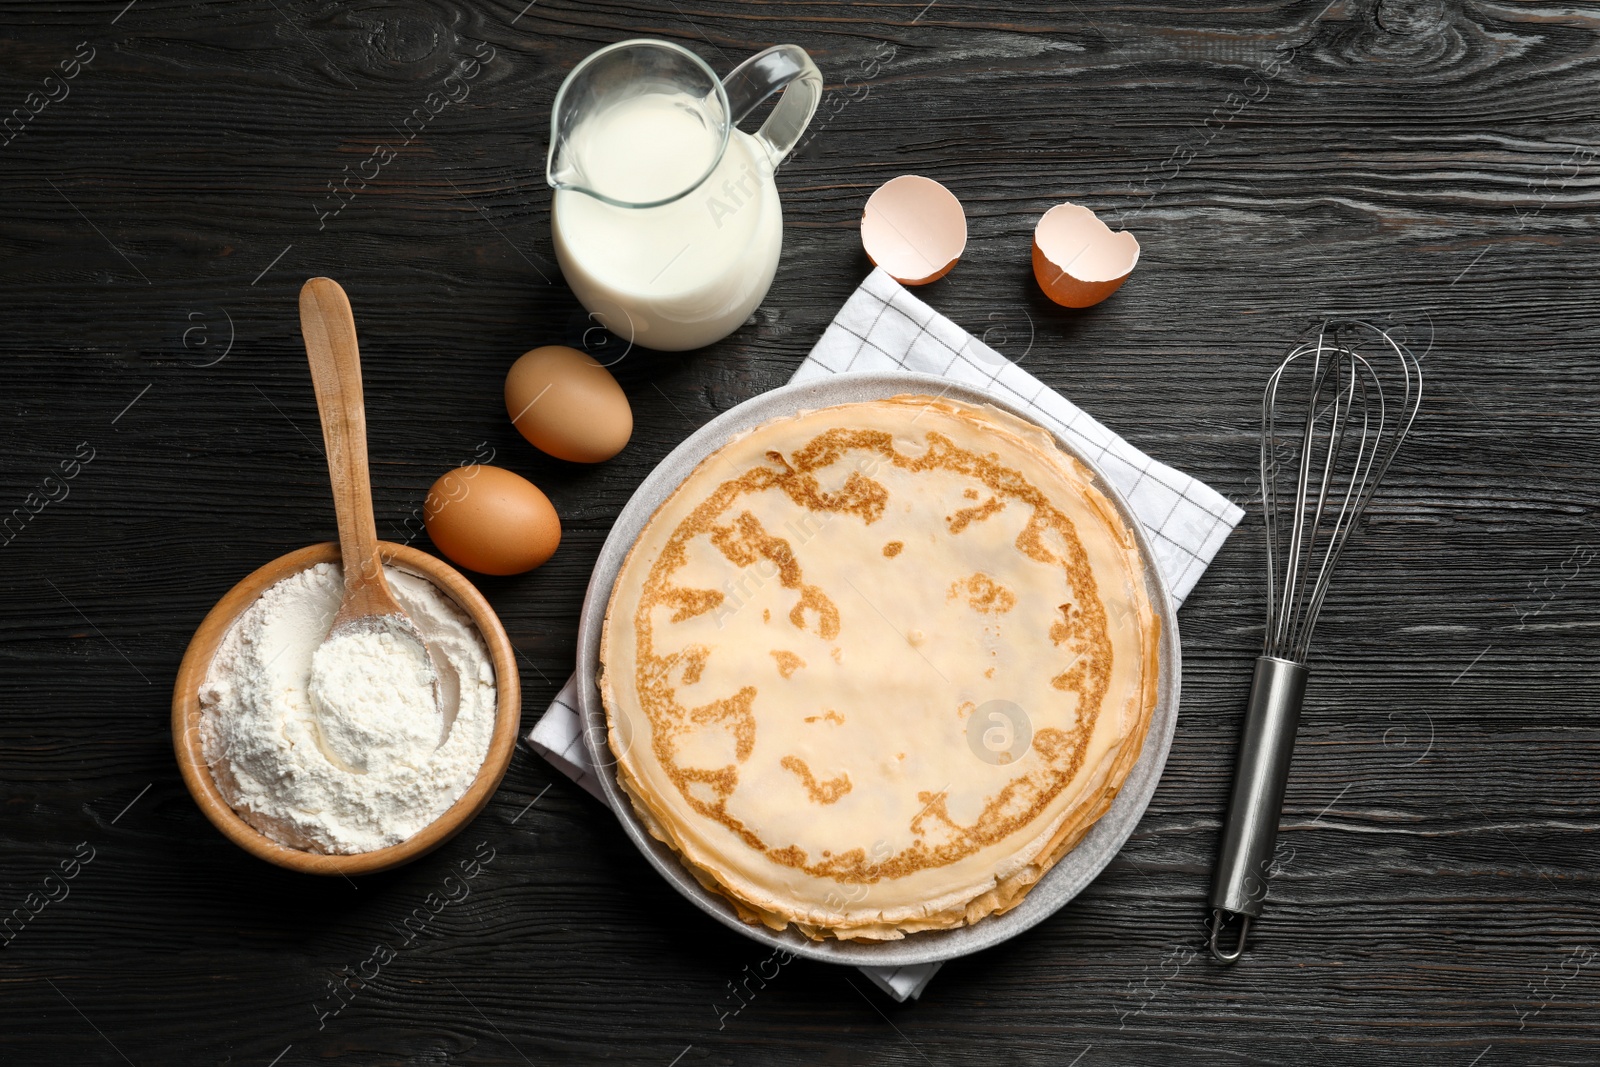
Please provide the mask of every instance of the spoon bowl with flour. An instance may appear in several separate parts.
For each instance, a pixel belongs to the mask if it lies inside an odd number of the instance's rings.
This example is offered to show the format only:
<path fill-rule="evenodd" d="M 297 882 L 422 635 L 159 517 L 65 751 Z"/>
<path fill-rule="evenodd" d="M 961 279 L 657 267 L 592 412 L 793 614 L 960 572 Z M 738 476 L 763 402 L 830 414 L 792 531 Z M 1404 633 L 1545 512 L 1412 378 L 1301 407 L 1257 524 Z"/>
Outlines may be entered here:
<path fill-rule="evenodd" d="M 326 637 L 313 654 L 307 693 L 316 717 L 318 745 L 330 762 L 351 773 L 364 774 L 376 763 L 420 767 L 444 741 L 447 729 L 439 697 L 439 673 L 417 626 L 396 600 L 384 575 L 372 505 L 360 360 L 351 304 L 342 288 L 330 278 L 318 277 L 305 282 L 299 297 L 301 324 L 321 421 L 333 494 L 343 569 L 343 596 Z"/>

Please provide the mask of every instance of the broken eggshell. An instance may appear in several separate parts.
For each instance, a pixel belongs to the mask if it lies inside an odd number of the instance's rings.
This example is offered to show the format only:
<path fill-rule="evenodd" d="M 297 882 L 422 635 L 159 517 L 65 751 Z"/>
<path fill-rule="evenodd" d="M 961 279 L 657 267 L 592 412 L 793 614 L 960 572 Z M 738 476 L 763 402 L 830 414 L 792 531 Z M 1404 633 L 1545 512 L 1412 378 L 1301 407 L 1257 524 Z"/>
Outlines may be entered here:
<path fill-rule="evenodd" d="M 1065 202 L 1050 209 L 1040 219 L 1035 230 L 1032 255 L 1035 277 L 1045 294 L 1058 305 L 1084 309 L 1103 301 L 1120 287 L 1137 264 L 1140 248 L 1137 239 L 1126 231 L 1114 232 L 1088 208 Z"/>
<path fill-rule="evenodd" d="M 924 285 L 940 279 L 956 264 L 965 247 L 967 232 L 964 211 L 959 201 L 947 188 L 933 179 L 914 175 L 896 177 L 878 188 L 866 202 L 861 222 L 862 243 L 870 261 L 903 285 Z"/>

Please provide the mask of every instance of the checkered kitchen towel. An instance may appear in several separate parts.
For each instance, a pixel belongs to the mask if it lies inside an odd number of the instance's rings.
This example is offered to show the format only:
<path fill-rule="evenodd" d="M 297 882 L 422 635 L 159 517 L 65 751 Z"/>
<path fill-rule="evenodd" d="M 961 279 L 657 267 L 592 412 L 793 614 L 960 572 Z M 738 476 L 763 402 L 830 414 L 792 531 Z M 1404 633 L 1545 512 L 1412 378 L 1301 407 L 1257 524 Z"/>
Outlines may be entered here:
<path fill-rule="evenodd" d="M 791 380 L 799 382 L 848 371 L 909 371 L 936 374 L 995 392 L 1078 446 L 1123 494 L 1146 529 L 1176 605 L 1181 605 L 1244 512 L 1204 483 L 1150 458 L 1006 358 L 924 304 L 879 269 L 874 271 L 849 299 Z M 604 802 L 582 742 L 576 677 L 572 678 L 526 738 L 531 748 Z M 865 976 L 897 1000 L 919 997 L 940 964 L 894 968 L 860 968 Z"/>

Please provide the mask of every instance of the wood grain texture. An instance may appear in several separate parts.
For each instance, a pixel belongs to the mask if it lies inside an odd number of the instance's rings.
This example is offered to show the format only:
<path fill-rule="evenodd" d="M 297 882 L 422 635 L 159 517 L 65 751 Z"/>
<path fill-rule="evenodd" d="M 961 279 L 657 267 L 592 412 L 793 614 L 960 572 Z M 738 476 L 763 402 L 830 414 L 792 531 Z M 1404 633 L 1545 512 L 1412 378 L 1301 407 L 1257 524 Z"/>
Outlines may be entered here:
<path fill-rule="evenodd" d="M 1600 708 L 1596 704 L 1599 280 L 1600 17 L 1587 8 L 1430 0 L 1317 0 L 1269 5 L 875 2 L 294 0 L 228 3 L 5 3 L 0 119 L 23 112 L 0 136 L 0 361 L 0 914 L 56 894 L 0 948 L 0 1061 L 21 1064 L 1118 1064 L 1578 1065 L 1600 1061 Z M 335 530 L 315 410 L 294 308 L 300 282 L 321 273 L 344 283 L 360 321 L 378 536 L 429 548 L 418 511 L 429 483 L 459 462 L 497 462 L 537 482 L 563 515 L 563 546 L 537 573 L 479 582 L 518 646 L 529 723 L 569 673 L 587 570 L 631 489 L 676 442 L 719 411 L 785 381 L 866 270 L 855 227 L 869 191 L 902 172 L 937 177 L 965 202 L 971 237 L 960 267 L 921 295 L 1157 457 L 1205 478 L 1250 511 L 1184 609 L 1185 698 L 1170 761 L 1149 813 L 1121 856 L 1076 902 L 1019 942 L 946 966 L 919 1004 L 890 1005 L 854 973 L 793 961 L 734 1016 L 729 986 L 766 954 L 677 899 L 595 802 L 525 751 L 474 826 L 415 866 L 350 882 L 301 878 L 254 861 L 209 827 L 181 785 L 169 740 L 168 690 L 189 635 L 218 597 L 257 565 Z M 754 319 L 725 342 L 681 357 L 631 353 L 614 368 L 636 411 L 633 443 L 611 462 L 583 468 L 536 454 L 505 419 L 500 388 L 508 364 L 534 345 L 580 341 L 586 322 L 553 266 L 542 167 L 549 107 L 564 72 L 594 48 L 632 35 L 675 39 L 723 70 L 760 47 L 792 40 L 811 51 L 828 83 L 812 135 L 780 174 L 788 234 L 776 284 Z M 1418 428 L 1351 546 L 1322 622 L 1283 824 L 1281 868 L 1248 960 L 1226 971 L 1198 956 L 1199 929 L 1261 617 L 1261 526 L 1254 477 L 1260 385 L 1293 337 L 1327 314 L 1357 314 L 1406 329 L 1430 376 Z M 1126 287 L 1085 313 L 1055 307 L 1033 284 L 1027 249 L 1039 213 L 1069 199 L 1135 230 L 1145 251 Z M 404 931 L 430 892 L 475 861 L 468 895 Z M 480 63 L 465 98 L 431 113 L 427 100 L 468 56 Z M 379 144 L 394 156 L 351 196 Z"/>

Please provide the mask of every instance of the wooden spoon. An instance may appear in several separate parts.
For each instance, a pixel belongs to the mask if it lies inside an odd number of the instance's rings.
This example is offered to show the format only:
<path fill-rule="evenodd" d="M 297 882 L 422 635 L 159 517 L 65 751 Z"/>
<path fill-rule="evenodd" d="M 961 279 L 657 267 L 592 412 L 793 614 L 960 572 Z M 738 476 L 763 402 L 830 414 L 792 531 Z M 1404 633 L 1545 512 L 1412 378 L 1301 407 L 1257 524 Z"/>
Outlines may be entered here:
<path fill-rule="evenodd" d="M 364 405 L 358 345 L 350 302 L 344 290 L 332 279 L 317 276 L 304 284 L 299 297 L 301 324 L 319 410 L 333 492 L 344 577 L 344 594 L 324 644 L 350 633 L 360 631 L 388 631 L 417 643 L 433 675 L 435 704 L 438 700 L 438 678 L 424 638 L 393 596 L 385 577 L 378 547 L 369 476 Z"/>

